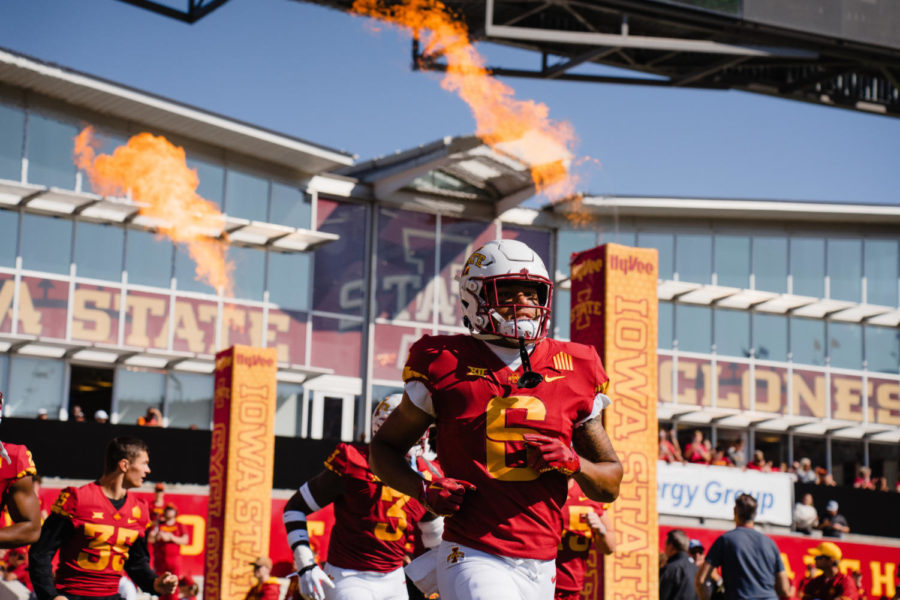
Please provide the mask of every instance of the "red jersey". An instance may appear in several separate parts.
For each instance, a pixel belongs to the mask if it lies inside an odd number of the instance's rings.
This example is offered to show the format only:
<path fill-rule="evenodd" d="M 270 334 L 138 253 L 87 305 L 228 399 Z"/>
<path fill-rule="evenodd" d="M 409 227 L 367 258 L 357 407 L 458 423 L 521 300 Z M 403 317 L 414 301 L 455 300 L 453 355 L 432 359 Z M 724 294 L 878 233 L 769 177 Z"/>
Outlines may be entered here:
<path fill-rule="evenodd" d="M 420 381 L 430 390 L 438 432 L 438 457 L 446 476 L 472 482 L 478 490 L 467 494 L 459 512 L 444 522 L 444 540 L 456 542 L 496 555 L 547 560 L 555 558 L 562 528 L 561 508 L 567 496 L 567 477 L 553 470 L 542 474 L 528 466 L 524 433 L 540 433 L 570 444 L 575 424 L 593 414 L 595 394 L 604 390 L 609 379 L 594 348 L 585 345 L 546 339 L 536 344 L 530 358 L 533 370 L 545 376 L 542 384 L 526 390 L 515 385 L 524 370 L 513 371 L 483 342 L 469 335 L 425 336 L 412 346 L 403 374 L 404 382 Z"/>
<path fill-rule="evenodd" d="M 327 560 L 330 564 L 342 568 L 367 571 L 389 572 L 401 567 L 405 556 L 408 533 L 425 514 L 426 510 L 419 502 L 383 484 L 369 469 L 367 446 L 358 447 L 341 442 L 325 462 L 325 467 L 340 476 L 344 482 L 344 492 L 334 503 L 335 522 L 331 533 Z"/>
<path fill-rule="evenodd" d="M 11 460 L 7 461 L 0 457 L 0 497 L 5 502 L 7 491 L 12 484 L 23 477 L 36 475 L 36 470 L 31 453 L 25 445 L 11 444 L 6 443 L 4 446 Z"/>
<path fill-rule="evenodd" d="M 245 597 L 245 600 L 278 600 L 280 593 L 280 585 L 278 581 L 275 577 L 269 577 L 266 581 L 257 583 L 250 589 Z"/>
<path fill-rule="evenodd" d="M 855 582 L 851 576 L 839 572 L 833 577 L 827 577 L 824 573 L 814 578 L 807 584 L 803 590 L 803 599 L 807 598 L 819 600 L 835 600 L 841 598 L 848 598 L 852 600 L 856 600 L 859 596 Z"/>
<path fill-rule="evenodd" d="M 585 515 L 592 511 L 601 516 L 604 512 L 603 504 L 589 499 L 583 493 L 580 487 L 576 483 L 570 487 L 567 499 L 562 511 L 563 523 L 562 536 L 556 559 L 557 573 L 556 590 L 581 591 L 584 583 L 586 568 L 586 560 L 592 544 L 592 531 L 585 519 Z"/>
<path fill-rule="evenodd" d="M 157 539 L 153 546 L 154 570 L 159 573 L 170 572 L 180 576 L 182 571 L 181 566 L 181 546 L 173 542 L 167 542 Z M 168 532 L 179 538 L 186 533 L 184 526 L 180 523 L 176 521 L 172 526 L 161 522 L 158 526 L 160 532 Z"/>
<path fill-rule="evenodd" d="M 122 576 L 132 543 L 145 534 L 149 524 L 150 510 L 146 503 L 132 494 L 128 494 L 122 507 L 117 510 L 98 484 L 94 482 L 77 488 L 64 488 L 53 507 L 52 512 L 70 521 L 74 527 L 74 533 L 59 548 L 59 565 L 56 575 L 56 584 L 61 593 L 88 596 L 104 596 L 118 593 L 119 580 Z"/>

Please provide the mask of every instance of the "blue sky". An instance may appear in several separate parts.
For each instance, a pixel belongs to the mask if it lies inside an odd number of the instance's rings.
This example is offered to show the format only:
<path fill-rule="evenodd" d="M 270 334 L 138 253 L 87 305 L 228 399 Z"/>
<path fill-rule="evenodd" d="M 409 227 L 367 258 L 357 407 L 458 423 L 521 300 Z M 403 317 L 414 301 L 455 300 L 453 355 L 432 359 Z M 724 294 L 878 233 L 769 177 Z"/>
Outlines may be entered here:
<path fill-rule="evenodd" d="M 440 87 L 438 74 L 411 71 L 409 36 L 392 28 L 374 32 L 368 20 L 313 5 L 286 0 L 233 0 L 192 26 L 112 0 L 5 0 L 0 8 L 0 46 L 334 148 L 345 150 L 365 159 L 424 144 L 447 135 L 470 135 L 476 126 L 466 104 Z M 579 152 L 601 162 L 583 191 L 593 194 L 611 194 L 788 199 L 900 204 L 900 120 L 737 92 L 666 89 L 506 78 L 518 97 L 547 103 L 552 119 L 572 121 L 581 141 Z M 537 55 L 490 45 L 479 46 L 490 64 L 537 66 Z M 186 0 L 172 0 L 171 5 L 186 6 Z"/>

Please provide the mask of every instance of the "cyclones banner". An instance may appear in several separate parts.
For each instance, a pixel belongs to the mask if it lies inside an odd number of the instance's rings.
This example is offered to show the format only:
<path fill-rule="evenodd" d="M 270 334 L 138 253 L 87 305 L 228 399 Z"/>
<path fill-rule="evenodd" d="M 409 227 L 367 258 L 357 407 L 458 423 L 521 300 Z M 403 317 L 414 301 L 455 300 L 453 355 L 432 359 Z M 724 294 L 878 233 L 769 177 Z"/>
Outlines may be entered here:
<path fill-rule="evenodd" d="M 625 474 L 618 499 L 610 505 L 608 513 L 617 536 L 616 553 L 605 558 L 602 578 L 589 562 L 587 587 L 591 590 L 588 597 L 614 599 L 646 599 L 658 597 L 657 509 L 656 504 L 657 408 L 657 300 L 658 258 L 656 249 L 632 248 L 615 244 L 606 245 L 573 255 L 571 262 L 571 340 L 596 347 L 610 378 L 609 395 L 613 402 L 604 412 L 605 428 L 624 467 Z"/>

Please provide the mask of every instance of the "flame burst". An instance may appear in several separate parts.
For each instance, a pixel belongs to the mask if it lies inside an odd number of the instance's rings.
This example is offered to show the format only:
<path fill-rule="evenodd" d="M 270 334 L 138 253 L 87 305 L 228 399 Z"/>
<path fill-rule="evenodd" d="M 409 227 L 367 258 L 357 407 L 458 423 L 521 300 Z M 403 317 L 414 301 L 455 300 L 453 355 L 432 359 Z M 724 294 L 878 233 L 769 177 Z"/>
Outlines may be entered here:
<path fill-rule="evenodd" d="M 447 70 L 441 84 L 444 89 L 457 93 L 470 107 L 476 121 L 476 135 L 493 148 L 522 160 L 530 166 L 537 191 L 554 198 L 570 197 L 578 182 L 570 172 L 578 140 L 570 122 L 550 120 L 548 107 L 542 103 L 514 99 L 514 89 L 496 79 L 485 68 L 484 60 L 471 43 L 465 24 L 453 19 L 444 4 L 437 0 L 406 0 L 403 4 L 387 6 L 380 0 L 355 0 L 352 10 L 359 14 L 411 29 L 414 38 L 424 44 L 424 55 L 442 54 L 446 59 Z"/>
<path fill-rule="evenodd" d="M 113 196 L 130 194 L 139 208 L 140 214 L 158 222 L 158 231 L 178 243 L 184 244 L 196 265 L 196 279 L 204 281 L 227 296 L 233 295 L 233 263 L 226 260 L 227 242 L 211 237 L 224 229 L 224 217 L 215 204 L 204 199 L 196 193 L 199 181 L 196 171 L 188 167 L 184 150 L 168 142 L 164 137 L 143 133 L 133 136 L 126 145 L 118 147 L 111 155 L 96 154 L 92 127 L 87 127 L 75 138 L 74 157 L 76 165 L 88 174 L 93 189 L 100 194 Z"/>

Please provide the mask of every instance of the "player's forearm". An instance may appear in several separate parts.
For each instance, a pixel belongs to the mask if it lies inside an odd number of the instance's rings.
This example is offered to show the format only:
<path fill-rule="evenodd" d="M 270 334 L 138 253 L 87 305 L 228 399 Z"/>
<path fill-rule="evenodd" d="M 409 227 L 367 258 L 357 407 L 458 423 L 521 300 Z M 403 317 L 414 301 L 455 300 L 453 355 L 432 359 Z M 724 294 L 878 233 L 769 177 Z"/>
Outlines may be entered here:
<path fill-rule="evenodd" d="M 594 501 L 603 502 L 612 502 L 618 497 L 620 484 L 623 476 L 623 468 L 619 461 L 594 463 L 581 456 L 581 470 L 574 476 L 577 482 L 587 496 Z"/>
<path fill-rule="evenodd" d="M 375 436 L 370 445 L 370 465 L 374 473 L 391 488 L 415 498 L 419 496 L 423 479 L 420 475 L 411 468 L 405 457 L 405 451 L 401 451 L 380 440 Z"/>
<path fill-rule="evenodd" d="M 41 530 L 39 519 L 37 522 L 33 521 L 25 521 L 13 524 L 7 527 L 0 528 L 0 548 L 8 549 L 33 544 L 39 539 Z"/>

